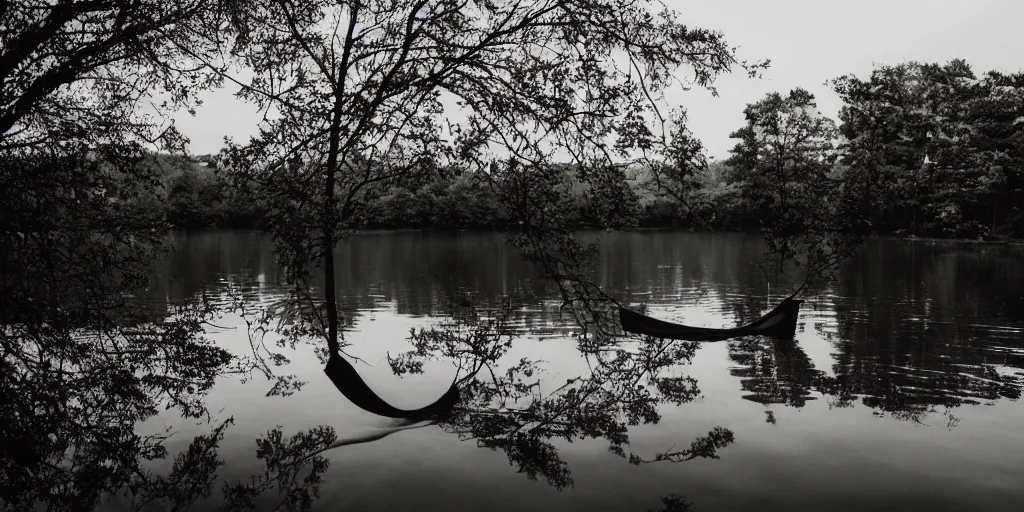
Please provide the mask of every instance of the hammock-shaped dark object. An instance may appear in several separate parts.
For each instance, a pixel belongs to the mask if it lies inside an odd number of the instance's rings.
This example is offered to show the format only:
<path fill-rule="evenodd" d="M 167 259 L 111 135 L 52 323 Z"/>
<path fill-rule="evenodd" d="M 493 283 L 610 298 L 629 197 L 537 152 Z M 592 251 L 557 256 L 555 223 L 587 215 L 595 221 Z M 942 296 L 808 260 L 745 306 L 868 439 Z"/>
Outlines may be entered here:
<path fill-rule="evenodd" d="M 416 420 L 447 415 L 460 399 L 460 394 L 458 388 L 454 382 L 446 393 L 433 403 L 419 409 L 411 410 L 399 409 L 387 403 L 374 392 L 362 379 L 351 364 L 339 355 L 332 353 L 324 371 L 340 392 L 356 406 L 370 413 L 385 417 Z"/>
<path fill-rule="evenodd" d="M 652 318 L 621 307 L 619 309 L 620 322 L 625 332 L 662 338 L 692 341 L 717 341 L 744 336 L 759 335 L 787 339 L 791 339 L 795 334 L 800 305 L 804 301 L 788 297 L 771 311 L 752 323 L 734 328 L 711 328 L 686 326 Z"/>

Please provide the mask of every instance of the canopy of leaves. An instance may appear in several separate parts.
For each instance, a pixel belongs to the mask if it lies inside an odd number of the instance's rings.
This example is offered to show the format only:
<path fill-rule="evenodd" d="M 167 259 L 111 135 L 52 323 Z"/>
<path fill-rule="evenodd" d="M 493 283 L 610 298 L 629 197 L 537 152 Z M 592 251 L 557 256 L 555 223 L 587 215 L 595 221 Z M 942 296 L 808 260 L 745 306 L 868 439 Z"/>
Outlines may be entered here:
<path fill-rule="evenodd" d="M 848 75 L 833 80 L 833 86 L 847 104 L 840 113 L 845 140 L 844 163 L 849 166 L 846 181 L 851 192 L 870 209 L 876 229 L 888 231 L 905 226 L 910 233 L 950 236 L 978 236 L 1002 228 L 1019 235 L 1023 161 L 1024 76 L 990 72 L 979 78 L 965 61 L 955 60 L 943 65 L 914 62 L 877 68 L 867 80 Z"/>
<path fill-rule="evenodd" d="M 157 115 L 186 104 L 196 88 L 212 84 L 217 75 L 203 69 L 193 55 L 206 55 L 215 47 L 204 34 L 214 33 L 218 10 L 215 3 L 203 1 L 113 0 L 43 2 L 32 0 L 11 0 L 0 6 L 0 150 L 29 147 L 45 143 L 65 146 L 69 140 L 81 140 L 92 146 L 122 144 L 127 139 L 143 143 L 159 143 L 180 148 L 181 139 Z"/>

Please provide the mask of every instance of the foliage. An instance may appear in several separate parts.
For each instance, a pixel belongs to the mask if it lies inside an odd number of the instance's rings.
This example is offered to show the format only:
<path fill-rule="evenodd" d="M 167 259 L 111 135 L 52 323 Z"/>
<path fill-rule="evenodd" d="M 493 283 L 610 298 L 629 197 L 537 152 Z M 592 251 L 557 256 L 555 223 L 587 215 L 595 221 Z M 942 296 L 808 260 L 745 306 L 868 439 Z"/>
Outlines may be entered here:
<path fill-rule="evenodd" d="M 601 225 L 628 226 L 636 223 L 636 202 L 619 161 L 635 150 L 649 151 L 657 141 L 644 116 L 658 111 L 653 97 L 673 82 L 673 72 L 685 64 L 695 72 L 694 84 L 705 87 L 737 61 L 720 33 L 683 26 L 669 9 L 655 13 L 645 3 L 580 0 L 540 0 L 528 2 L 357 1 L 338 3 L 302 0 L 232 3 L 231 54 L 254 72 L 254 78 L 243 85 L 241 95 L 269 113 L 259 135 L 244 146 L 232 145 L 225 153 L 230 170 L 263 186 L 270 204 L 269 225 L 292 281 L 305 282 L 314 261 L 324 266 L 328 347 L 338 350 L 333 251 L 337 240 L 366 219 L 366 205 L 396 190 L 399 184 L 446 174 L 455 162 L 472 163 L 483 177 L 496 161 L 489 153 L 498 147 L 528 170 L 551 169 L 555 151 L 568 152 L 577 180 L 584 184 L 582 212 Z M 426 200 L 421 215 L 436 219 L 442 214 Z M 435 200 L 443 185 L 424 196 Z M 450 99 L 462 115 L 443 104 Z"/>
<path fill-rule="evenodd" d="M 503 229 L 508 227 L 509 218 L 487 178 L 469 170 L 452 171 L 450 176 L 436 176 L 424 183 L 396 184 L 360 212 L 362 217 L 358 222 L 360 226 L 379 228 L 448 228 Z"/>
<path fill-rule="evenodd" d="M 834 122 L 818 112 L 813 94 L 801 89 L 794 89 L 787 95 L 772 93 L 762 100 L 749 105 L 745 111 L 747 125 L 731 135 L 739 140 L 728 162 L 733 172 L 732 179 L 739 185 L 743 202 L 758 219 L 767 244 L 766 256 L 775 271 L 782 273 L 788 265 L 806 268 L 806 283 L 823 278 L 829 279 L 839 263 L 851 254 L 859 241 L 843 223 L 850 221 L 850 212 L 836 207 L 840 202 L 839 187 L 832 171 L 838 154 L 835 147 L 837 132 Z"/>
<path fill-rule="evenodd" d="M 15 1 L 0 2 L 0 181 L 6 197 L 0 208 L 0 394 L 2 398 L 3 506 L 89 509 L 103 493 L 129 483 L 147 461 L 166 456 L 162 435 L 140 436 L 134 425 L 167 408 L 191 418 L 207 415 L 202 398 L 233 360 L 229 353 L 200 335 L 212 309 L 200 298 L 180 304 L 141 304 L 133 297 L 147 286 L 152 262 L 164 249 L 165 230 L 159 173 L 142 162 L 148 150 L 181 148 L 184 141 L 160 115 L 191 104 L 194 91 L 214 83 L 216 75 L 196 67 L 195 57 L 213 49 L 202 36 L 220 17 L 210 2 L 116 1 Z"/>
<path fill-rule="evenodd" d="M 845 75 L 832 83 L 847 105 L 841 110 L 842 131 L 845 138 L 843 162 L 848 166 L 844 179 L 852 199 L 860 201 L 870 213 L 874 228 L 879 232 L 903 231 L 911 234 L 960 237 L 986 236 L 997 230 L 1017 236 L 1021 230 L 1018 205 L 1021 198 L 1021 150 L 1024 104 L 1024 77 L 991 72 L 979 78 L 963 60 L 954 60 L 944 65 L 912 62 L 895 66 L 879 66 L 867 80 Z"/>
<path fill-rule="evenodd" d="M 0 42 L 0 151 L 44 145 L 66 146 L 71 141 L 87 141 L 94 145 L 119 145 L 126 140 L 151 143 L 160 142 L 169 147 L 181 147 L 181 140 L 169 126 L 159 126 L 159 120 L 137 108 L 141 102 L 150 102 L 158 115 L 187 104 L 195 88 L 214 84 L 216 75 L 197 67 L 196 57 L 214 50 L 200 34 L 207 33 L 221 19 L 215 4 L 203 1 L 166 2 L 159 0 L 102 0 L 86 2 L 63 1 L 42 3 L 26 0 L 14 0 L 0 3 L 0 19 L 4 19 Z"/>
<path fill-rule="evenodd" d="M 163 188 L 161 197 L 167 220 L 172 226 L 184 228 L 205 227 L 228 227 L 257 228 L 262 226 L 266 208 L 260 196 L 249 183 L 231 183 L 231 177 L 224 171 L 217 168 L 217 160 L 204 156 L 193 159 L 161 155 L 152 155 L 153 160 L 171 160 L 170 168 L 162 173 Z"/>
<path fill-rule="evenodd" d="M 701 227 L 710 227 L 710 221 L 704 216 L 712 206 L 708 203 L 709 197 L 705 194 L 701 194 L 701 179 L 710 174 L 709 160 L 705 154 L 703 144 L 686 126 L 686 112 L 680 109 L 674 112 L 673 126 L 666 143 L 664 162 L 650 162 L 640 169 L 644 187 L 656 200 L 650 205 L 661 210 L 660 216 L 666 220 L 688 216 L 691 223 Z M 676 208 L 664 208 L 671 204 Z"/>

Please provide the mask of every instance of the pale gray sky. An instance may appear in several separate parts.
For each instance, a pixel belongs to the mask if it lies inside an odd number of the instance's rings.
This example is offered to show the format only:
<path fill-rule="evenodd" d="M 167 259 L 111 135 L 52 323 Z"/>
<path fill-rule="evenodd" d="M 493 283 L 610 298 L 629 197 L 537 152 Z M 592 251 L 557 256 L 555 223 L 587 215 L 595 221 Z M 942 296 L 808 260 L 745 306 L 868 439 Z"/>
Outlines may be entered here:
<path fill-rule="evenodd" d="M 869 0 L 849 1 L 827 0 L 664 0 L 687 24 L 723 31 L 731 45 L 740 47 L 740 57 L 751 61 L 769 57 L 773 63 L 760 80 L 750 79 L 738 72 L 718 80 L 719 99 L 700 89 L 669 95 L 671 105 L 682 105 L 690 111 L 690 128 L 703 140 L 712 156 L 724 158 L 735 142 L 727 136 L 743 124 L 743 108 L 772 91 L 784 92 L 800 86 L 816 94 L 821 112 L 835 119 L 842 102 L 823 82 L 848 72 L 867 78 L 875 63 L 894 64 L 906 61 L 945 62 L 956 57 L 966 59 L 978 74 L 992 69 L 1013 72 L 1024 69 L 1024 0 Z M 233 87 L 204 94 L 204 103 L 194 118 L 184 113 L 177 117 L 178 128 L 191 139 L 191 152 L 198 154 L 218 152 L 226 134 L 242 141 L 255 132 L 260 116 L 251 107 L 232 97 Z"/>

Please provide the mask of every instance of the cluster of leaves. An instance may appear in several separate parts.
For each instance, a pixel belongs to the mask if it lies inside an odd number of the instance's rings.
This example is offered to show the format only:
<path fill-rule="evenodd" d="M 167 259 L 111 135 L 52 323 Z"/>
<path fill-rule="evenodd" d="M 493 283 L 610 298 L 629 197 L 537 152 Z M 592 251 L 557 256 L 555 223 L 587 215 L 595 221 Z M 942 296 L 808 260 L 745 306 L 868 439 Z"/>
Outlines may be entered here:
<path fill-rule="evenodd" d="M 94 146 L 121 145 L 126 141 L 141 143 L 161 143 L 166 147 L 181 147 L 183 139 L 159 117 L 189 103 L 195 90 L 217 82 L 217 73 L 202 69 L 197 57 L 214 53 L 215 45 L 202 34 L 211 33 L 222 18 L 216 4 L 199 0 L 172 2 L 157 0 L 122 1 L 118 0 L 38 2 L 31 0 L 11 0 L 0 5 L 0 17 L 3 21 L 0 43 L 0 150 L 24 149 L 86 140 Z M 148 113 L 139 107 L 141 103 L 150 106 Z"/>
<path fill-rule="evenodd" d="M 509 223 L 508 215 L 485 175 L 464 168 L 446 170 L 442 173 L 415 179 L 411 179 L 383 188 L 372 203 L 368 203 L 360 213 L 359 226 L 375 228 L 437 228 L 442 229 L 465 228 L 487 228 L 498 229 L 507 228 Z"/>
<path fill-rule="evenodd" d="M 149 155 L 143 165 L 167 166 L 160 174 L 163 187 L 160 204 L 156 205 L 156 211 L 164 210 L 167 222 L 173 226 L 183 228 L 206 227 L 227 227 L 256 228 L 263 224 L 266 210 L 259 193 L 250 184 L 234 182 L 225 172 L 217 167 L 219 162 L 213 157 L 206 155 L 193 159 L 168 155 Z"/>

